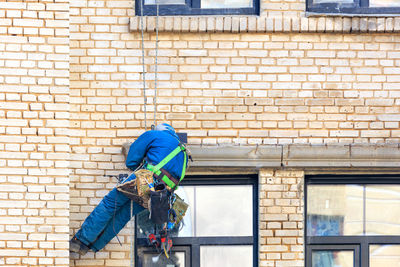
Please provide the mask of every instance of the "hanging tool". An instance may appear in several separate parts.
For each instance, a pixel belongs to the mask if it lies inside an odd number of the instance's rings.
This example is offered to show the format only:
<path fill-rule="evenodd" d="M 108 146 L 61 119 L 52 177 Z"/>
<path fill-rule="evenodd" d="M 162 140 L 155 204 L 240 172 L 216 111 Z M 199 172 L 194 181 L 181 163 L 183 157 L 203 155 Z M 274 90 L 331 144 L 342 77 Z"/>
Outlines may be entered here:
<path fill-rule="evenodd" d="M 167 258 L 169 258 L 169 252 L 170 252 L 173 245 L 172 243 L 172 239 L 169 236 L 168 230 L 166 229 L 165 229 L 161 231 L 160 232 L 161 248 Z"/>

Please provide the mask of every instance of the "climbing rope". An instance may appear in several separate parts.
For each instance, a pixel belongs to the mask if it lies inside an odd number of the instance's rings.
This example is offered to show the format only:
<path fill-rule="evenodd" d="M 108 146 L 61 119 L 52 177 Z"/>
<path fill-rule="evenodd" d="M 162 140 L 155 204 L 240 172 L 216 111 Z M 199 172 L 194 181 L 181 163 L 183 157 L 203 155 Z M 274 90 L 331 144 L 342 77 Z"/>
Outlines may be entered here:
<path fill-rule="evenodd" d="M 156 125 L 157 105 L 157 98 L 158 76 L 158 65 L 159 31 L 159 0 L 155 0 L 156 4 L 156 32 L 155 55 L 155 72 L 154 95 L 153 102 L 154 108 L 153 123 L 154 127 Z M 143 84 L 144 107 L 144 113 L 145 131 L 147 131 L 147 103 L 146 86 L 146 82 L 145 59 L 144 36 L 143 1 L 145 0 L 141 0 L 140 3 L 141 14 L 140 17 L 141 39 L 142 57 L 142 62 Z"/>
<path fill-rule="evenodd" d="M 133 267 L 134 265 L 134 231 L 134 220 L 132 220 L 133 216 L 133 200 L 131 200 L 130 203 L 130 219 L 131 217 L 130 224 L 131 231 L 130 242 L 130 256 L 131 254 L 130 262 L 130 266 Z"/>
<path fill-rule="evenodd" d="M 144 39 L 144 31 L 143 12 L 143 1 L 145 0 L 141 0 L 140 3 L 141 14 L 140 17 L 141 37 L 142 58 L 142 68 L 143 82 L 143 86 L 144 106 L 144 115 L 145 127 L 145 131 L 147 131 L 147 121 L 146 117 L 147 113 L 147 108 L 146 85 L 146 79 L 145 64 L 145 60 Z"/>
<path fill-rule="evenodd" d="M 157 93 L 158 73 L 158 47 L 159 39 L 158 41 L 159 25 L 159 0 L 155 0 L 156 2 L 156 38 L 155 57 L 155 79 L 154 94 L 154 98 L 153 102 L 154 106 L 154 121 L 153 125 L 156 126 L 156 122 L 157 102 Z"/>
<path fill-rule="evenodd" d="M 143 85 L 144 107 L 144 115 L 145 131 L 147 131 L 147 106 L 146 85 L 146 81 L 145 58 L 144 35 L 144 17 L 143 12 L 144 0 L 140 0 L 140 8 L 141 12 L 140 17 L 141 39 L 142 57 L 142 65 Z M 158 39 L 159 31 L 159 0 L 155 0 L 156 4 L 156 35 L 155 58 L 155 73 L 154 96 L 153 102 L 154 108 L 154 113 L 153 124 L 155 128 L 156 123 L 157 101 L 158 72 L 158 49 L 159 37 Z M 130 262 L 130 267 L 134 267 L 134 233 L 133 209 L 133 202 L 131 199 L 130 212 L 131 229 L 130 238 L 130 253 L 131 257 Z"/>
<path fill-rule="evenodd" d="M 142 65 L 143 85 L 144 107 L 144 113 L 145 131 L 147 131 L 147 107 L 146 86 L 146 81 L 145 60 L 144 35 L 143 9 L 143 1 L 145 0 L 140 0 L 140 8 L 141 12 L 140 19 L 141 37 L 142 59 Z M 133 202 L 131 199 L 130 208 L 130 222 L 131 222 L 130 226 L 131 230 L 130 235 L 130 267 L 134 267 L 134 241 L 133 243 L 134 235 L 134 230 L 133 209 Z"/>

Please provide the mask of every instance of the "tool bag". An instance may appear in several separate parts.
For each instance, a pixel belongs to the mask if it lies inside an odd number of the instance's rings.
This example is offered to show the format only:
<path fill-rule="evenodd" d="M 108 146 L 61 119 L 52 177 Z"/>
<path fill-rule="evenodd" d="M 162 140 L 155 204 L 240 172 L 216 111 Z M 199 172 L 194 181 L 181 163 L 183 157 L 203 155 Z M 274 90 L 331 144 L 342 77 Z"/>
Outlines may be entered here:
<path fill-rule="evenodd" d="M 145 169 L 141 169 L 133 173 L 136 177 L 136 179 L 128 181 L 124 183 L 117 185 L 117 190 L 121 192 L 126 196 L 140 205 L 147 209 L 150 196 L 151 189 L 154 183 L 153 176 L 153 172 Z"/>
<path fill-rule="evenodd" d="M 172 209 L 174 210 L 176 217 L 175 215 L 175 220 L 174 227 L 176 227 L 182 220 L 185 215 L 189 205 L 182 200 L 176 193 L 175 196 L 175 201 L 173 202 Z"/>
<path fill-rule="evenodd" d="M 150 219 L 154 224 L 161 225 L 167 222 L 168 221 L 168 217 L 170 206 L 170 192 L 169 192 L 164 184 L 161 183 L 157 185 L 156 184 L 155 191 L 150 191 L 149 209 L 150 213 L 149 217 Z"/>

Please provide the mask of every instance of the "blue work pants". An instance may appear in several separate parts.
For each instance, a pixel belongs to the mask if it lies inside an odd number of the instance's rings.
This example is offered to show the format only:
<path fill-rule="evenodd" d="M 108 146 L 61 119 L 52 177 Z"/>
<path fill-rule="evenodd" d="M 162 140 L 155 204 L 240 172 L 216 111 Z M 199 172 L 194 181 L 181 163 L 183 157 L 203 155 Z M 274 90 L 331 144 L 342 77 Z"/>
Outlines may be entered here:
<path fill-rule="evenodd" d="M 133 202 L 132 215 L 130 214 L 131 206 L 131 200 L 115 188 L 109 192 L 92 212 L 86 219 L 82 225 L 81 229 L 74 236 L 91 249 L 96 252 L 100 250 L 113 239 L 128 222 L 131 217 L 145 209 L 135 202 Z M 136 178 L 136 177 L 133 173 L 126 181 L 132 180 Z"/>

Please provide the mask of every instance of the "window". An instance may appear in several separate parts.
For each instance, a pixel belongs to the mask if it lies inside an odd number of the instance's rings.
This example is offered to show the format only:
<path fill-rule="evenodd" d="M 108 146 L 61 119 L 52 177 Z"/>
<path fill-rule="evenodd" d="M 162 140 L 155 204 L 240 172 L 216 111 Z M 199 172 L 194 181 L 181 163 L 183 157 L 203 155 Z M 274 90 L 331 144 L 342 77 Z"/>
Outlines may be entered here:
<path fill-rule="evenodd" d="M 398 266 L 400 258 L 400 176 L 388 176 L 384 177 L 376 176 L 359 177 L 335 176 L 312 176 L 306 178 L 306 267 L 313 267 L 323 266 L 328 267 L 340 266 L 351 267 L 375 267 Z"/>
<path fill-rule="evenodd" d="M 214 267 L 227 266 L 238 267 L 247 266 L 245 267 L 257 266 L 258 256 L 258 197 L 257 178 L 250 176 L 189 176 L 184 179 L 176 193 L 189 204 L 189 208 L 184 219 L 179 232 L 172 232 L 173 240 L 173 247 L 171 260 L 158 256 L 157 252 L 148 245 L 143 232 L 154 231 L 154 226 L 149 225 L 147 210 L 136 216 L 136 261 L 138 267 L 157 266 L 172 266 Z"/>
<path fill-rule="evenodd" d="M 140 1 L 136 1 L 136 14 L 141 15 L 141 6 L 143 6 L 143 15 L 148 16 L 154 16 L 157 14 L 156 1 L 159 3 L 159 16 L 186 15 L 259 15 L 259 0 L 138 0 Z"/>
<path fill-rule="evenodd" d="M 307 0 L 307 11 L 311 12 L 329 14 L 329 13 L 336 14 L 356 14 L 375 15 L 396 14 L 400 13 L 400 0 Z"/>

